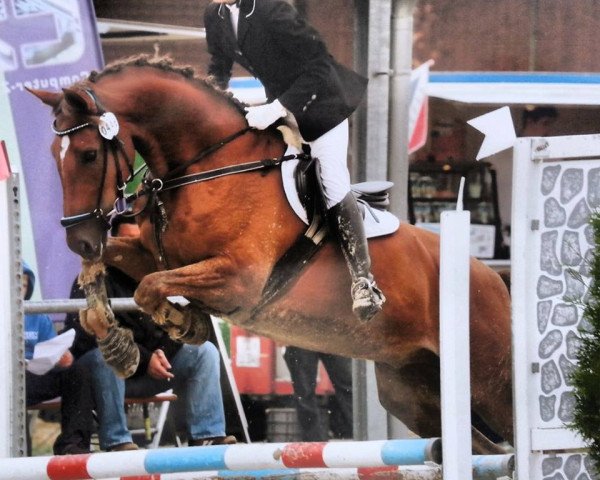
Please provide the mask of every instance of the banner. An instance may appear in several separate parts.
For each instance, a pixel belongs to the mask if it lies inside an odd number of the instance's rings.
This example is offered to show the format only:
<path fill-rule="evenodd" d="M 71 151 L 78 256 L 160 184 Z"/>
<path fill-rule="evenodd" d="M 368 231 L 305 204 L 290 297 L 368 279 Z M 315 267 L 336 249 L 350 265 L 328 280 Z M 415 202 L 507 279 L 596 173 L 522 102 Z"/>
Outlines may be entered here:
<path fill-rule="evenodd" d="M 12 169 L 21 173 L 21 226 L 23 257 L 34 269 L 38 279 L 37 297 L 41 291 L 43 298 L 68 298 L 72 282 L 80 269 L 80 259 L 67 248 L 63 226 L 59 224 L 62 214 L 62 191 L 54 160 L 50 153 L 50 145 L 54 137 L 50 127 L 53 117 L 50 109 L 26 91 L 25 87 L 59 91 L 88 76 L 90 71 L 101 68 L 103 63 L 92 0 L 0 0 L 0 140 L 5 142 Z"/>

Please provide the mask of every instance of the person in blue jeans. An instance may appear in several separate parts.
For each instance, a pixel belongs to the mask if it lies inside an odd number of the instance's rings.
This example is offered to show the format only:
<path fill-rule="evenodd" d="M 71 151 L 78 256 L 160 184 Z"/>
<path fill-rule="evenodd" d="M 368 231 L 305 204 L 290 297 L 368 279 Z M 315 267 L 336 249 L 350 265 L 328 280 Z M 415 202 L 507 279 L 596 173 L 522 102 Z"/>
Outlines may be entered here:
<path fill-rule="evenodd" d="M 188 445 L 192 446 L 231 443 L 235 443 L 234 437 L 225 437 L 225 422 L 219 378 L 220 370 L 218 349 L 211 343 L 207 342 L 201 346 L 182 345 L 165 368 L 169 374 L 170 382 L 164 378 L 157 378 L 148 373 L 125 380 L 119 378 L 106 363 L 98 348 L 92 349 L 79 358 L 77 362 L 88 368 L 92 375 L 92 383 L 99 422 L 99 433 L 100 448 L 109 451 L 133 450 L 137 448 L 128 429 L 124 403 L 125 397 L 146 397 L 171 389 L 185 402 L 185 416 L 187 424 Z M 160 349 L 152 354 L 166 358 Z"/>
<path fill-rule="evenodd" d="M 79 363 L 85 366 L 91 373 L 93 390 L 99 422 L 99 439 L 101 449 L 109 451 L 133 450 L 137 448 L 128 429 L 124 403 L 125 397 L 148 397 L 172 388 L 184 404 L 188 441 L 189 446 L 213 445 L 237 443 L 235 437 L 226 435 L 224 410 L 220 379 L 220 353 L 213 343 L 207 342 L 200 346 L 183 344 L 173 340 L 164 331 L 154 324 L 149 316 L 138 311 L 114 314 L 119 325 L 132 330 L 135 342 L 140 352 L 140 361 L 136 372 L 125 380 L 119 377 L 104 360 L 94 337 L 83 330 L 76 315 L 68 314 L 64 328 L 76 328 L 76 337 L 71 351 Z M 135 281 L 117 269 L 108 267 L 106 278 L 106 286 L 109 297 L 132 297 L 137 285 Z M 113 235 L 139 235 L 137 225 L 121 221 L 113 225 Z M 74 283 L 71 298 L 82 298 L 85 293 Z"/>

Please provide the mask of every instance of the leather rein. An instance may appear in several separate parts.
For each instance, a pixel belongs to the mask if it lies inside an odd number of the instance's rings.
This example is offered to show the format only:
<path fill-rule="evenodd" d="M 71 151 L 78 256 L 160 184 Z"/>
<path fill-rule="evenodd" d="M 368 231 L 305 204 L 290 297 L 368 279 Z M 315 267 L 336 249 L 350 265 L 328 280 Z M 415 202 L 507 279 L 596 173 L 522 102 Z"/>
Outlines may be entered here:
<path fill-rule="evenodd" d="M 161 192 L 234 174 L 274 168 L 280 166 L 283 162 L 296 159 L 309 160 L 310 156 L 304 153 L 290 154 L 218 168 L 193 174 L 183 174 L 191 166 L 252 130 L 252 127 L 246 127 L 228 136 L 203 150 L 195 156 L 174 168 L 161 178 L 153 178 L 147 169 L 138 192 L 125 196 L 125 187 L 142 170 L 134 171 L 132 163 L 125 151 L 123 142 L 117 135 L 119 127 L 115 115 L 105 111 L 98 106 L 97 98 L 92 90 L 85 90 L 95 102 L 98 107 L 100 122 L 98 126 L 104 148 L 102 176 L 95 209 L 85 213 L 63 217 L 60 222 L 66 229 L 96 218 L 106 230 L 110 228 L 110 220 L 115 216 L 138 216 L 150 205 L 155 206 L 155 213 L 152 218 L 155 224 L 155 237 L 159 251 L 159 260 L 168 267 L 161 237 L 168 224 L 166 210 L 159 196 Z M 114 160 L 117 180 L 117 197 L 112 210 L 105 213 L 101 207 L 102 197 L 108 166 L 108 154 L 109 150 Z M 85 128 L 96 127 L 93 123 L 87 122 L 64 130 L 58 130 L 53 123 L 52 130 L 59 137 L 66 136 Z M 131 203 L 142 196 L 148 196 L 149 200 L 144 208 L 140 211 L 133 213 L 127 208 Z M 129 171 L 129 176 L 124 182 L 118 155 L 122 155 Z M 113 121 L 112 128 L 105 125 Z"/>

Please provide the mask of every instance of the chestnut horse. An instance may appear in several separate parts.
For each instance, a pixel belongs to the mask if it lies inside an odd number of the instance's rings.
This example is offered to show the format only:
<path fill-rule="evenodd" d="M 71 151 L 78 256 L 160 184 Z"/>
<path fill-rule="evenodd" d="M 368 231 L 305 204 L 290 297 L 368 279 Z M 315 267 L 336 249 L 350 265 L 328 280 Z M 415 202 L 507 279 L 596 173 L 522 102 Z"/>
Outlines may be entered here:
<path fill-rule="evenodd" d="M 248 130 L 241 104 L 206 80 L 196 78 L 189 67 L 177 67 L 169 60 L 140 57 L 114 64 L 61 92 L 32 91 L 55 112 L 54 129 L 58 136 L 51 146 L 63 186 L 64 214 L 68 217 L 67 240 L 71 249 L 86 260 L 98 260 L 116 266 L 140 281 L 134 298 L 142 310 L 152 315 L 168 296 L 184 296 L 207 312 L 281 343 L 334 354 L 374 360 L 380 403 L 421 437 L 440 436 L 439 337 L 439 236 L 403 222 L 395 233 L 369 240 L 373 272 L 387 299 L 382 312 L 368 323 L 362 323 L 352 314 L 350 294 L 351 280 L 341 252 L 336 243 L 328 240 L 283 294 L 261 305 L 261 294 L 275 264 L 307 227 L 291 210 L 284 194 L 280 168 L 238 173 L 163 191 L 157 181 L 153 201 L 164 218 L 159 229 L 146 212 L 139 215 L 140 239 L 107 239 L 104 213 L 111 210 L 124 171 L 129 169 L 136 150 L 144 157 L 153 180 L 174 178 L 173 173 L 190 175 L 254 161 L 282 157 L 286 147 L 277 130 Z M 510 442 L 512 437 L 510 302 L 508 289 L 498 274 L 476 259 L 470 261 L 470 280 L 472 409 L 492 430 Z M 483 453 L 499 451 L 474 428 L 474 451 Z M 117 129 L 104 113 L 111 112 L 119 128 L 117 136 L 108 142 Z"/>

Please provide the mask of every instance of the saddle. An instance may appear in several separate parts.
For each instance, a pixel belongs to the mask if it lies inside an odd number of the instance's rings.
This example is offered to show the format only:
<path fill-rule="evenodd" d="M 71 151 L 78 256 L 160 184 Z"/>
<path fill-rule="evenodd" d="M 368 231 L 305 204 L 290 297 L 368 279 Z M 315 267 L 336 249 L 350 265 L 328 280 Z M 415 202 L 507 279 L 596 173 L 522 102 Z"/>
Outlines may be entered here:
<path fill-rule="evenodd" d="M 328 226 L 326 220 L 323 190 L 321 180 L 319 163 L 317 159 L 311 157 L 307 160 L 293 160 L 282 163 L 281 168 L 283 185 L 288 201 L 295 212 L 308 226 L 306 230 L 276 263 L 263 292 L 261 301 L 254 311 L 261 308 L 289 286 L 318 250 L 328 235 Z M 399 219 L 389 212 L 389 191 L 394 183 L 387 181 L 354 183 L 351 188 L 363 213 L 367 238 L 393 233 L 399 226 Z M 298 153 L 294 146 L 290 146 L 285 155 Z"/>
<path fill-rule="evenodd" d="M 312 225 L 315 209 L 323 216 L 326 208 L 322 203 L 323 193 L 323 188 L 320 181 L 319 164 L 317 160 L 313 159 L 309 161 L 303 160 L 293 160 L 282 163 L 281 168 L 283 186 L 289 204 L 299 218 L 308 225 Z M 356 198 L 363 215 L 366 237 L 371 238 L 391 234 L 397 230 L 400 223 L 399 219 L 388 210 L 390 204 L 389 191 L 394 183 L 387 181 L 370 181 L 353 184 L 351 189 Z M 298 150 L 293 147 L 289 147 L 285 155 L 298 153 Z"/>

